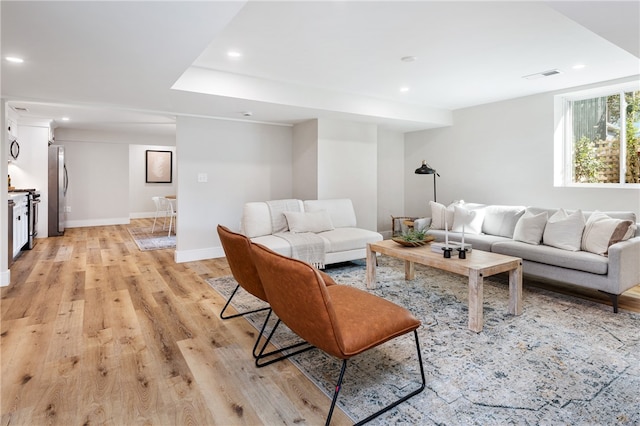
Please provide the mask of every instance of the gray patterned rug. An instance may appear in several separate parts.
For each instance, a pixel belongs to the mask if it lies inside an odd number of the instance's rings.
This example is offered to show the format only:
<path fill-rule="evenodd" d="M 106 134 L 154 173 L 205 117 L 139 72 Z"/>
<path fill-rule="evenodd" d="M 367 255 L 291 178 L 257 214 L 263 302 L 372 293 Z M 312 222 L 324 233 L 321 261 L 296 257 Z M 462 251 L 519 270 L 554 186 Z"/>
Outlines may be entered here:
<path fill-rule="evenodd" d="M 151 231 L 152 227 L 128 227 L 127 229 L 133 239 L 141 251 L 157 250 L 164 249 L 175 249 L 176 245 L 176 237 L 174 233 L 170 236 L 168 236 L 168 230 L 162 230 L 162 226 L 156 226 L 154 231 L 152 234 Z"/>
<path fill-rule="evenodd" d="M 427 383 L 425 391 L 375 420 L 371 424 L 521 425 L 542 424 L 600 425 L 605 424 L 640 425 L 640 315 L 622 310 L 617 314 L 612 313 L 611 307 L 528 286 L 525 279 L 523 316 L 507 315 L 508 283 L 506 275 L 485 279 L 484 304 L 484 329 L 480 334 L 468 331 L 467 280 L 463 277 L 416 265 L 416 279 L 410 282 L 404 281 L 404 268 L 400 261 L 382 256 L 377 272 L 379 288 L 371 292 L 407 308 L 423 322 L 419 332 Z M 413 336 L 407 335 L 353 358 L 348 365 L 338 404 L 354 420 L 361 419 L 392 400 L 395 394 L 403 394 L 418 386 L 419 381 Z M 332 396 L 341 362 L 315 349 L 289 359 L 327 395 Z M 327 270 L 338 282 L 364 289 L 365 263 L 351 263 Z M 209 284 L 226 298 L 237 284 L 231 276 L 208 280 Z M 234 298 L 235 306 L 244 309 L 264 304 L 244 291 Z M 276 344 L 283 345 L 296 338 L 290 331 L 278 329 Z M 263 312 L 245 317 L 258 329 L 265 317 Z"/>

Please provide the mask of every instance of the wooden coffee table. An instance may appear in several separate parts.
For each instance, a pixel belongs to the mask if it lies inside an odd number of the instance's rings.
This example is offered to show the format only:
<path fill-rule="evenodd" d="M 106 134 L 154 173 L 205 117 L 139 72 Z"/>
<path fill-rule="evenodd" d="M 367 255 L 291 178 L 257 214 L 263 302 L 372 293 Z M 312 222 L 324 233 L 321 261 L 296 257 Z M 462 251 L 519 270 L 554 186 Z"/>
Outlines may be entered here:
<path fill-rule="evenodd" d="M 509 272 L 509 298 L 508 313 L 519 316 L 522 312 L 522 259 L 505 255 L 477 250 L 467 253 L 467 259 L 460 259 L 456 256 L 449 258 L 444 258 L 442 253 L 432 252 L 430 244 L 418 247 L 404 247 L 390 240 L 385 240 L 380 242 L 368 244 L 366 258 L 366 288 L 376 288 L 376 253 L 382 254 L 404 260 L 405 264 L 405 280 L 412 280 L 415 276 L 415 263 L 424 265 L 469 277 L 469 319 L 468 328 L 476 333 L 482 331 L 483 325 L 483 281 L 484 277 L 504 272 Z"/>

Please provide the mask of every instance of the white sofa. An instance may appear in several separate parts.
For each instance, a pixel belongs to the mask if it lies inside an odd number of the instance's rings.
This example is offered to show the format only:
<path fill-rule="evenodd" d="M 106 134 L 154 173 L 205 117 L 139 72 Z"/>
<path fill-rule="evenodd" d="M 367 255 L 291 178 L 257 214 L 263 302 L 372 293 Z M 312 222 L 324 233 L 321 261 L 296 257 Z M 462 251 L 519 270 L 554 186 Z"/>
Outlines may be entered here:
<path fill-rule="evenodd" d="M 262 202 L 249 202 L 244 205 L 240 228 L 242 233 L 256 243 L 261 244 L 283 255 L 291 257 L 293 253 L 290 242 L 283 238 L 292 231 L 285 217 L 274 217 L 274 215 L 280 216 L 285 211 L 322 215 L 327 214 L 329 219 L 328 228 L 334 229 L 320 230 L 328 226 L 317 228 L 320 232 L 313 233 L 321 238 L 324 244 L 324 265 L 365 258 L 367 243 L 380 241 L 384 238 L 379 233 L 357 227 L 355 211 L 351 199 L 308 200 L 304 201 L 293 199 L 291 200 L 278 200 Z M 284 206 L 281 213 L 273 208 L 274 203 Z M 274 230 L 274 222 L 279 229 Z M 328 225 L 325 219 L 323 225 Z"/>
<path fill-rule="evenodd" d="M 634 212 L 607 211 L 599 212 L 611 218 L 625 221 L 629 238 L 610 245 L 607 252 L 599 254 L 586 250 L 584 236 L 586 232 L 577 228 L 578 249 L 558 248 L 558 242 L 546 241 L 545 237 L 549 222 L 542 224 L 543 230 L 541 236 L 527 242 L 522 241 L 527 229 L 523 228 L 525 221 L 520 223 L 520 230 L 516 229 L 526 210 L 529 217 L 543 214 L 549 219 L 561 209 L 556 209 L 520 206 L 505 206 L 464 203 L 461 207 L 466 207 L 467 211 L 478 211 L 476 227 L 481 225 L 480 233 L 472 233 L 469 227 L 465 228 L 465 243 L 470 243 L 473 249 L 489 251 L 523 258 L 523 272 L 526 276 L 567 283 L 578 286 L 599 290 L 609 295 L 612 301 L 614 312 L 618 311 L 618 296 L 624 292 L 640 283 L 640 227 Z M 445 233 L 442 223 L 435 224 L 428 218 L 419 224 L 429 227 L 428 234 L 435 236 L 437 241 L 444 241 Z M 442 213 L 442 205 L 436 206 L 432 203 L 432 216 L 438 221 L 443 222 Z M 454 225 L 455 204 L 453 213 L 450 205 L 448 209 L 448 229 Z M 460 241 L 462 233 L 449 231 L 448 236 L 451 241 Z M 586 211 L 581 212 L 588 229 L 589 217 L 595 212 Z M 579 211 L 567 211 L 568 214 L 574 213 L 580 217 Z M 604 248 L 608 249 L 606 238 Z"/>

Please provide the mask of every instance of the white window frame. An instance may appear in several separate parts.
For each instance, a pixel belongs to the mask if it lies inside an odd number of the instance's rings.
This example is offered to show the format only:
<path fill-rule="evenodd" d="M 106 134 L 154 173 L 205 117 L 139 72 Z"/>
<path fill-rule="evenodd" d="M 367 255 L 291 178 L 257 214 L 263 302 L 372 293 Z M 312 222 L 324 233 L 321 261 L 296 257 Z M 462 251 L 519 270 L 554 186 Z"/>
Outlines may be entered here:
<path fill-rule="evenodd" d="M 573 183 L 573 146 L 571 125 L 572 121 L 570 105 L 572 101 L 608 96 L 618 93 L 640 91 L 640 81 L 605 86 L 593 89 L 589 89 L 556 95 L 554 101 L 554 187 L 602 188 L 621 188 L 636 189 L 640 188 L 640 183 Z M 626 144 L 621 144 L 620 159 L 621 181 L 623 181 L 626 173 Z M 621 108 L 621 122 L 626 123 L 626 108 Z M 622 125 L 619 137 L 625 137 L 626 126 Z"/>

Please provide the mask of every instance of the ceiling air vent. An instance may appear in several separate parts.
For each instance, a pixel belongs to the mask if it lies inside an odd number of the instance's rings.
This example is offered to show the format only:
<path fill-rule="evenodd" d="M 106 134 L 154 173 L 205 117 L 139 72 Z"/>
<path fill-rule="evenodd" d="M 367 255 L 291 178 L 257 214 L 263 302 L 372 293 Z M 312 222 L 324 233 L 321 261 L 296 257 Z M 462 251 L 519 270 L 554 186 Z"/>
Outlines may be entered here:
<path fill-rule="evenodd" d="M 559 74 L 561 74 L 561 71 L 557 69 L 554 69 L 550 70 L 525 76 L 523 78 L 530 80 L 538 79 L 540 78 L 547 77 Z"/>
<path fill-rule="evenodd" d="M 27 108 L 15 106 L 11 107 L 16 111 L 26 112 L 28 111 Z"/>

